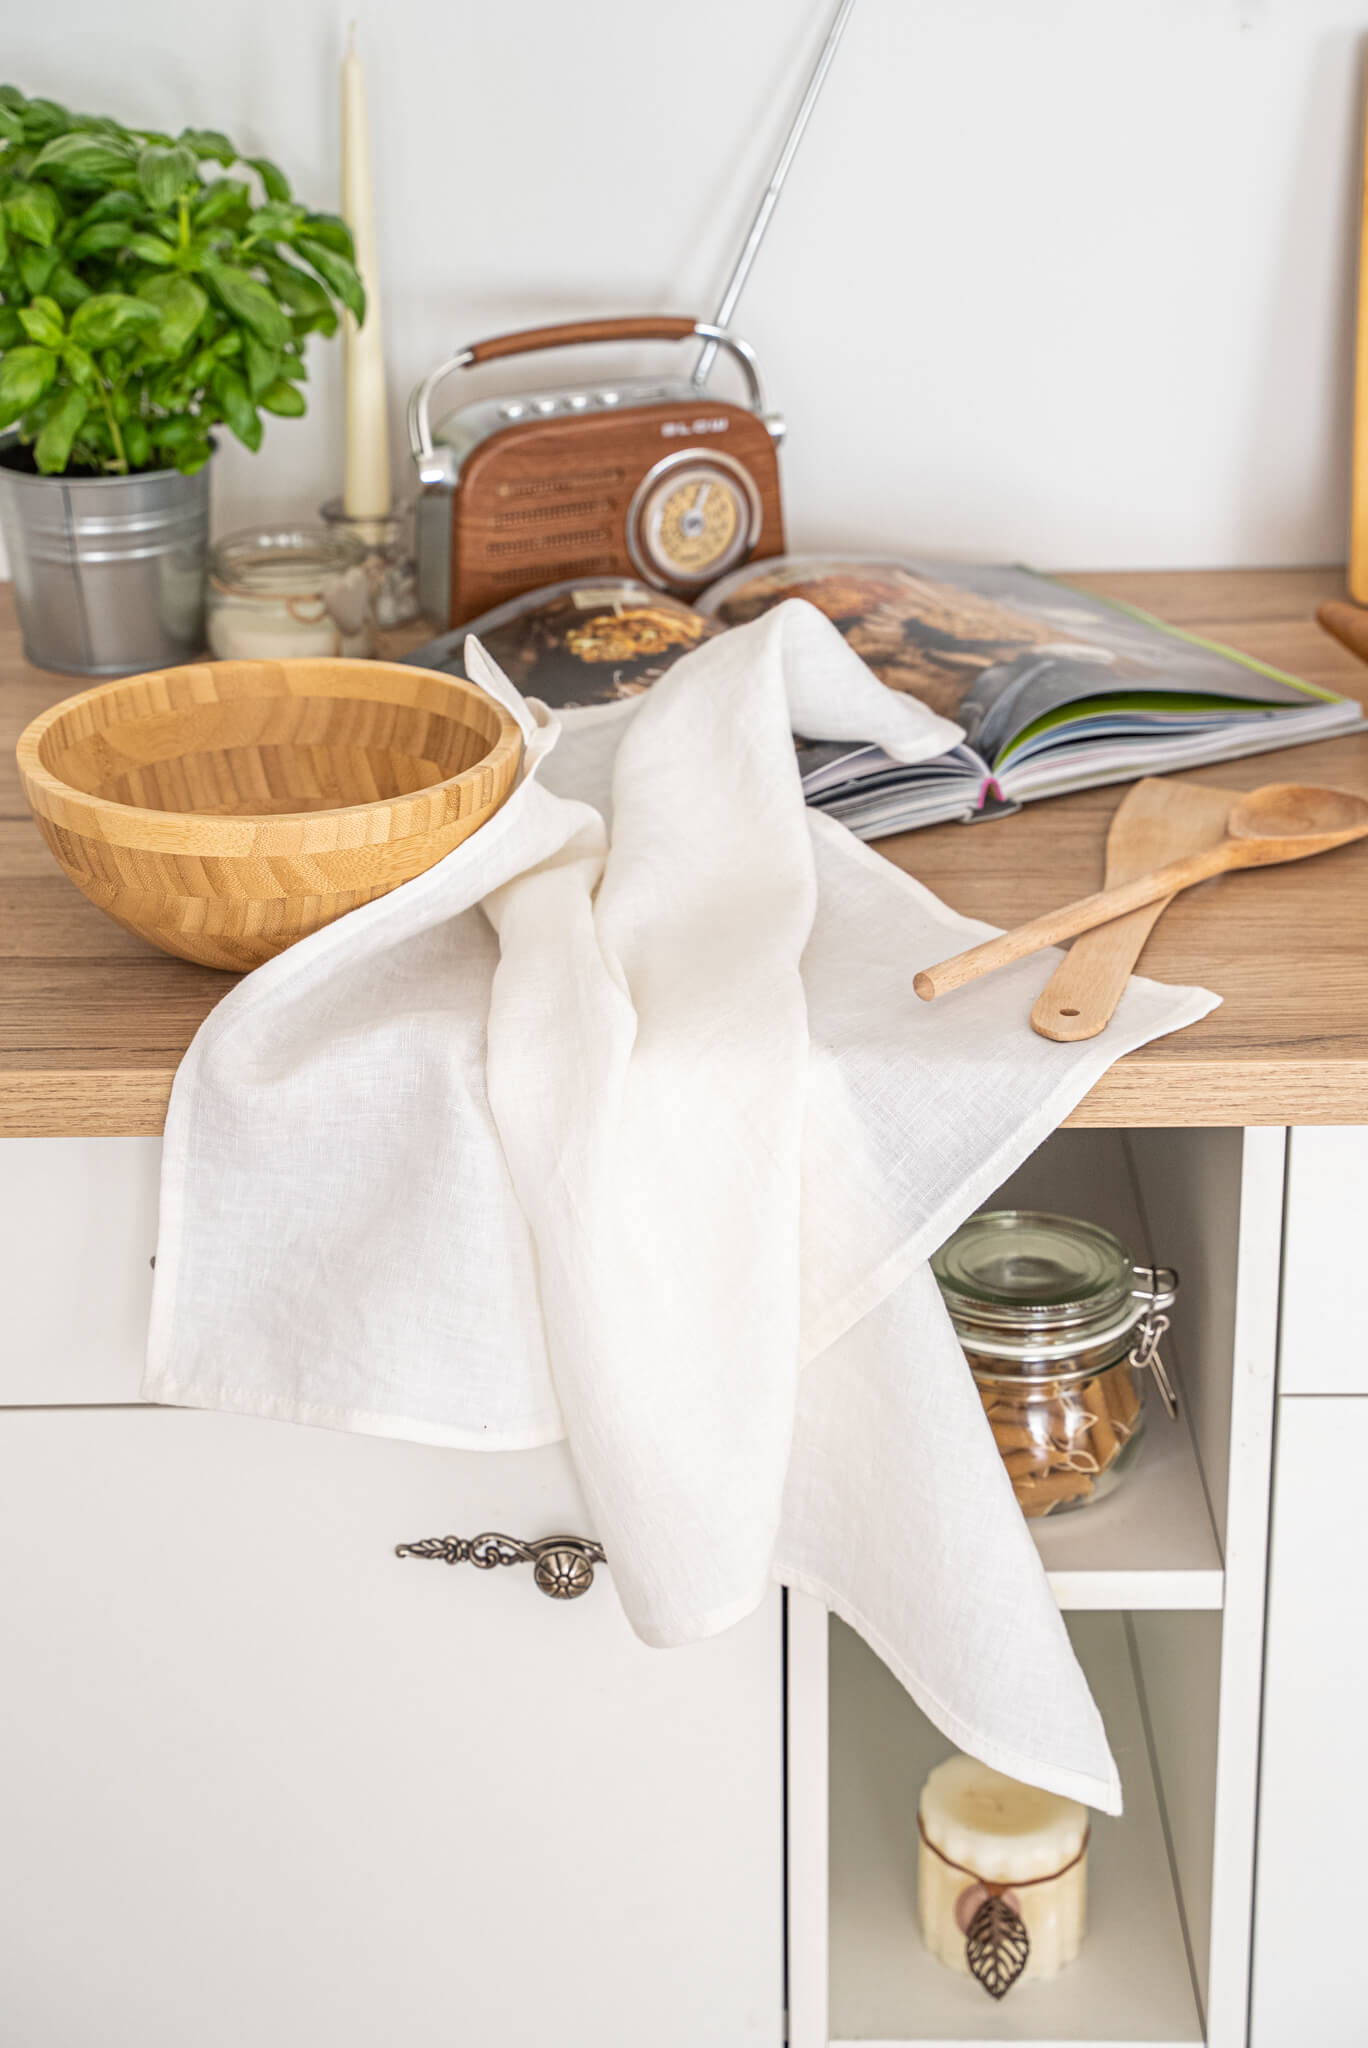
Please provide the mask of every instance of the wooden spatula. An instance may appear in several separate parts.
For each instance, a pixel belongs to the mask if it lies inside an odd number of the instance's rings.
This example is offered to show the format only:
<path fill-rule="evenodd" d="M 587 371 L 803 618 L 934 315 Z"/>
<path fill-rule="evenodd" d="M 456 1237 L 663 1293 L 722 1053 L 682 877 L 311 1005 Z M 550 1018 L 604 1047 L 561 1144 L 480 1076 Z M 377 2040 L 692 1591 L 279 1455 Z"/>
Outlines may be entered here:
<path fill-rule="evenodd" d="M 1174 898 L 1168 897 L 1079 935 L 1030 1012 L 1032 1026 L 1039 1034 L 1062 1043 L 1084 1040 L 1100 1034 L 1110 1020 L 1154 924 Z M 1239 796 L 1237 791 L 1146 777 L 1133 786 L 1114 815 L 1107 838 L 1104 883 L 1110 889 L 1180 857 L 1218 843 L 1225 835 L 1228 817 Z"/>
<path fill-rule="evenodd" d="M 1368 798 L 1353 792 L 1311 785 L 1270 784 L 1240 797 L 1230 814 L 1224 839 L 1114 888 L 1107 889 L 1056 910 L 913 976 L 916 995 L 927 1001 L 1005 965 L 1133 911 L 1170 898 L 1183 889 L 1227 871 L 1279 864 L 1308 858 L 1368 836 Z"/>

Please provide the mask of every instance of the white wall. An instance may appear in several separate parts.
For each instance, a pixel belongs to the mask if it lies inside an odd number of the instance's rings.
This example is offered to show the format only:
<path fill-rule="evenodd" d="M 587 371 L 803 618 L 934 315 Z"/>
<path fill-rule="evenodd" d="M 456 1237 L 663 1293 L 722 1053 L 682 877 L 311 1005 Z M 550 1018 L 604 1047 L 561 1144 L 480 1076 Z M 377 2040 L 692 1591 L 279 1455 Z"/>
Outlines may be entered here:
<path fill-rule="evenodd" d="M 755 343 L 791 430 L 784 465 L 794 542 L 892 547 L 1079 566 L 1318 562 L 1342 556 L 1361 62 L 1368 0 L 862 0 L 737 324 Z M 357 13 L 372 85 L 397 477 L 407 484 L 400 411 L 410 383 L 452 344 L 547 317 L 654 308 L 708 313 L 831 0 L 354 0 L 237 0 L 228 8 L 193 0 L 63 0 L 7 11 L 2 64 L 23 88 L 153 125 L 213 124 L 279 159 L 309 200 L 336 203 L 335 67 L 346 13 Z M 232 447 L 217 467 L 217 528 L 312 508 L 340 482 L 337 352 L 317 355 L 309 420 L 272 423 L 259 458 Z M 482 387 L 511 389 L 537 372 L 503 368 Z"/>

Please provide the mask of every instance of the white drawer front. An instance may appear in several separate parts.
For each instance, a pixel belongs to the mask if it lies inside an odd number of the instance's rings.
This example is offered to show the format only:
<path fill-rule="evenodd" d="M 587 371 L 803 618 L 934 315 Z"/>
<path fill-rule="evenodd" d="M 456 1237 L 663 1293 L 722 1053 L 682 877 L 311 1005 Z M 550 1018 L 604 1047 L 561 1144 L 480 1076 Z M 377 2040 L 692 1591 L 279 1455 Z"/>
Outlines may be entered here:
<path fill-rule="evenodd" d="M 1353 1282 L 1363 1269 L 1368 1237 L 1368 1127 L 1298 1127 L 1290 1133 L 1279 1388 L 1283 1394 L 1368 1393 L 1368 1334 L 1353 1304 Z"/>
<path fill-rule="evenodd" d="M 631 1636 L 605 1567 L 577 1601 L 545 1598 L 525 1565 L 486 1570 L 394 1557 L 396 1543 L 439 1535 L 589 1533 L 565 1450 L 486 1455 L 438 1450 L 240 1418 L 147 1408 L 0 1415 L 0 1633 L 6 1645 L 0 1753 L 24 1762 L 8 1779 L 0 1891 L 5 1954 L 2 2034 L 27 2048 L 294 2048 L 311 2041 L 337 2048 L 644 2048 L 779 2048 L 782 1998 L 781 1646 L 779 1597 L 723 1638 L 665 1654 Z"/>
<path fill-rule="evenodd" d="M 143 1362 L 157 1231 L 160 1140 L 152 1138 L 0 1139 L 0 1405 L 137 1401 Z"/>

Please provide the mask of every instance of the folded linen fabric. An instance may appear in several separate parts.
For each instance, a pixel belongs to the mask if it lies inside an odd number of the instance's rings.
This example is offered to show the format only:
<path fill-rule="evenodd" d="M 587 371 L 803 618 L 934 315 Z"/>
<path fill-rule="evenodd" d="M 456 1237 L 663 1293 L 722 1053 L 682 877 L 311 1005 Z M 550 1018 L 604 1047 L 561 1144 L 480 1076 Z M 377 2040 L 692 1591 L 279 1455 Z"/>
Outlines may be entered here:
<path fill-rule="evenodd" d="M 985 933 L 804 803 L 789 733 L 872 740 L 910 760 L 944 749 L 945 723 L 878 684 L 821 614 L 795 601 L 689 655 L 641 699 L 563 723 L 521 700 L 472 641 L 469 672 L 516 711 L 525 736 L 524 775 L 500 813 L 433 870 L 294 946 L 237 985 L 206 1021 L 179 1070 L 167 1122 L 147 1397 L 471 1448 L 521 1448 L 565 1437 L 629 1619 L 646 1641 L 674 1645 L 720 1630 L 755 1608 L 771 1576 L 815 1592 L 866 1636 L 950 1739 L 1007 1772 L 1116 1812 L 1120 1788 L 1102 1729 L 926 1264 L 926 1256 L 1043 1139 L 1120 1053 L 1204 1015 L 1216 998 L 1135 979 L 1103 1039 L 1063 1046 L 1032 1035 L 1026 1017 L 1058 954 L 1042 954 L 927 1007 L 913 995 L 913 974 Z"/>

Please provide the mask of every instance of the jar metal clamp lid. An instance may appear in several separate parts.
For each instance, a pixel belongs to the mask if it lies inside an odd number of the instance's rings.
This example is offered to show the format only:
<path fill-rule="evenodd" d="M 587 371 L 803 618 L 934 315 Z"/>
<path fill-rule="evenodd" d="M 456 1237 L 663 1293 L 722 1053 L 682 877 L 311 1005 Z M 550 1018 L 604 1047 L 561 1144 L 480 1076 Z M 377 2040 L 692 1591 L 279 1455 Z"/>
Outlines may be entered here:
<path fill-rule="evenodd" d="M 934 1254 L 931 1263 L 956 1330 L 965 1349 L 973 1354 L 976 1379 L 1016 1384 L 1077 1385 L 1124 1359 L 1134 1368 L 1150 1370 L 1169 1416 L 1177 1416 L 1176 1396 L 1158 1349 L 1178 1287 L 1178 1274 L 1170 1267 L 1137 1265 L 1114 1234 L 1082 1220 L 1040 1212 L 1005 1210 L 974 1215 Z"/>

